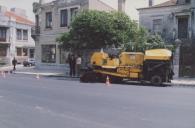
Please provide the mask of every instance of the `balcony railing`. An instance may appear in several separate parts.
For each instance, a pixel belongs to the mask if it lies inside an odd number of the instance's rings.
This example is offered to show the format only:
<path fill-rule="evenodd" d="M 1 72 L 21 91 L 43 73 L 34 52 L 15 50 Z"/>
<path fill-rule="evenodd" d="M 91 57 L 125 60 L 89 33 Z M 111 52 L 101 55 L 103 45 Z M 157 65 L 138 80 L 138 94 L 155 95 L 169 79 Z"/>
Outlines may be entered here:
<path fill-rule="evenodd" d="M 33 28 L 32 26 L 31 32 L 32 36 L 35 36 L 40 35 L 40 26 L 34 26 Z"/>

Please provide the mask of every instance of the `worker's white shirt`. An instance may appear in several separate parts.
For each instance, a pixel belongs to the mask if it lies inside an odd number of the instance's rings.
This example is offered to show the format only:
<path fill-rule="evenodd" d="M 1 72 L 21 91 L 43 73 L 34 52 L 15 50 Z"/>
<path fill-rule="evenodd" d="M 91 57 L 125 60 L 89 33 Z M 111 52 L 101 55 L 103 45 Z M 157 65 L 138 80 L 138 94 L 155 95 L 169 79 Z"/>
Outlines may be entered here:
<path fill-rule="evenodd" d="M 82 62 L 81 57 L 78 57 L 76 60 L 76 64 L 81 64 Z"/>

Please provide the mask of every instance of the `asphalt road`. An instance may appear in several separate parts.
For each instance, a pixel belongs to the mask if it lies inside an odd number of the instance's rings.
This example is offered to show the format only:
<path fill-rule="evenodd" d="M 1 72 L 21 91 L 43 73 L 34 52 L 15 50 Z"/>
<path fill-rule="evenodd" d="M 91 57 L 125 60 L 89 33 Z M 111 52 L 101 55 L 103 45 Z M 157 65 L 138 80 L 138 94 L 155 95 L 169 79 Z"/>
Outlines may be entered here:
<path fill-rule="evenodd" d="M 6 78 L 0 77 L 0 128 L 195 128 L 195 88 L 173 87 L 158 87 L 146 86 L 124 85 L 113 85 L 109 87 L 104 84 L 100 84 L 96 83 L 90 84 L 79 83 L 79 81 L 60 80 L 48 78 L 41 78 L 38 80 L 33 76 L 24 76 L 15 74 L 6 76 Z"/>

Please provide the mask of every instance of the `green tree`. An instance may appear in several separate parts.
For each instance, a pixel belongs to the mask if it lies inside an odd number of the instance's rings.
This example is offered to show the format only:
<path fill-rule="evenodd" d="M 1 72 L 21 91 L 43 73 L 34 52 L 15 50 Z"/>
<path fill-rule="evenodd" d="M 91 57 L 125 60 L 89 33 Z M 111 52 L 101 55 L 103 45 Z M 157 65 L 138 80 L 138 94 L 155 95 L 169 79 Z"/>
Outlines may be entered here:
<path fill-rule="evenodd" d="M 130 41 L 131 39 L 135 38 L 134 34 L 136 33 L 138 28 L 137 24 L 133 21 L 131 21 L 127 15 L 123 13 L 117 12 L 110 12 L 110 13 L 102 11 L 83 11 L 77 15 L 72 23 L 70 28 L 70 32 L 66 33 L 65 33 L 56 40 L 61 43 L 66 49 L 72 48 L 75 49 L 88 48 L 92 49 L 96 48 L 100 48 L 108 46 L 122 47 L 120 46 Z"/>
<path fill-rule="evenodd" d="M 56 40 L 66 49 L 84 49 L 82 48 L 92 49 L 103 48 L 107 46 L 113 46 L 113 45 L 118 48 L 122 48 L 124 52 L 125 51 L 142 51 L 142 52 L 148 49 L 160 48 L 164 48 L 165 44 L 162 39 L 161 36 L 157 35 L 150 35 L 146 29 L 142 27 L 138 27 L 137 23 L 131 20 L 130 19 L 126 14 L 119 12 L 109 12 L 90 10 L 86 10 L 81 12 L 75 17 L 73 22 L 71 23 L 70 30 L 68 33 L 64 33 Z"/>
<path fill-rule="evenodd" d="M 125 43 L 124 48 L 125 51 L 131 51 L 135 52 L 138 51 L 142 52 L 149 49 L 164 48 L 166 47 L 165 43 L 161 37 L 160 35 L 153 35 L 149 34 L 147 30 L 145 28 L 141 27 L 140 27 L 134 35 L 135 38 L 129 42 Z"/>
<path fill-rule="evenodd" d="M 165 47 L 165 42 L 163 40 L 160 35 L 151 35 L 147 37 L 146 49 L 152 49 L 161 48 L 165 48 L 166 46 Z"/>

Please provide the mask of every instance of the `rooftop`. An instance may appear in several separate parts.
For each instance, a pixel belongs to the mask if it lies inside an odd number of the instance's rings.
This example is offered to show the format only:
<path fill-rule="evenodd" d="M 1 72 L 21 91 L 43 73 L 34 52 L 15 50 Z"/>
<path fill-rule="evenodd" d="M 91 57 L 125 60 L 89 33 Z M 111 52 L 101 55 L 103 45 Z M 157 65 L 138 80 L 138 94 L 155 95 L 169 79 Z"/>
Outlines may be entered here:
<path fill-rule="evenodd" d="M 145 9 L 155 8 L 166 7 L 173 6 L 177 5 L 177 0 L 171 0 L 164 2 L 160 4 L 154 5 L 150 7 L 147 7 L 138 9 L 138 10 Z"/>
<path fill-rule="evenodd" d="M 14 18 L 18 24 L 19 23 L 29 25 L 34 25 L 34 23 L 30 20 L 25 17 L 20 16 L 16 14 L 15 13 L 10 11 L 6 11 L 5 14 L 5 16 L 12 18 Z"/>
<path fill-rule="evenodd" d="M 177 4 L 177 0 L 171 0 L 164 2 L 160 4 L 152 6 L 153 7 L 161 7 L 168 6 L 172 6 Z"/>

